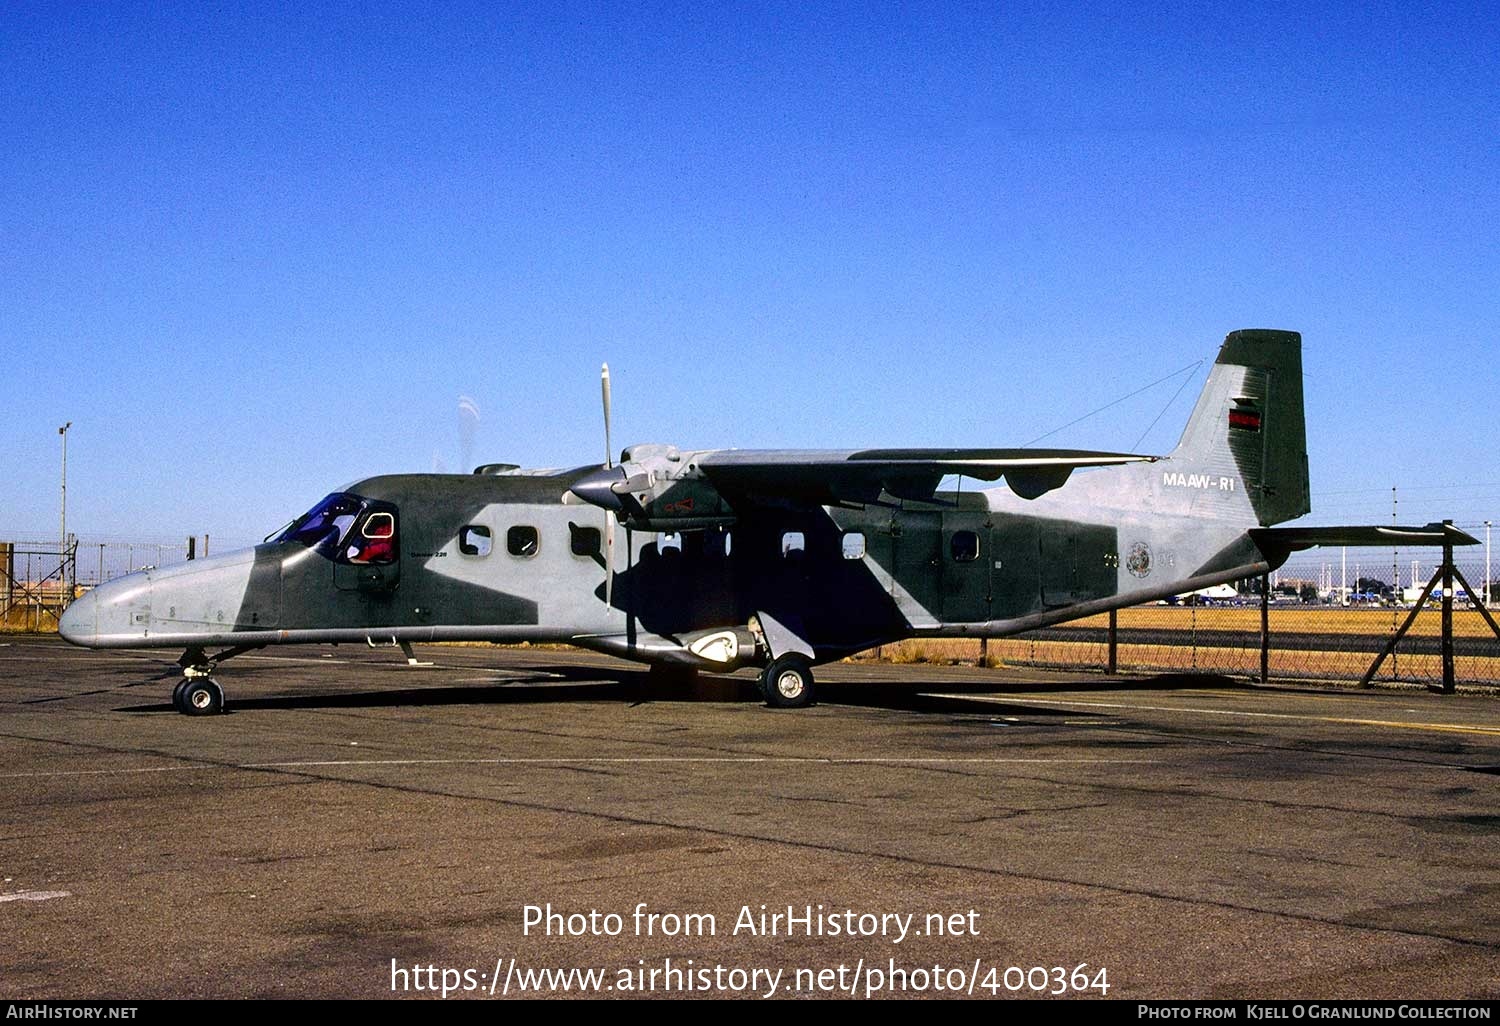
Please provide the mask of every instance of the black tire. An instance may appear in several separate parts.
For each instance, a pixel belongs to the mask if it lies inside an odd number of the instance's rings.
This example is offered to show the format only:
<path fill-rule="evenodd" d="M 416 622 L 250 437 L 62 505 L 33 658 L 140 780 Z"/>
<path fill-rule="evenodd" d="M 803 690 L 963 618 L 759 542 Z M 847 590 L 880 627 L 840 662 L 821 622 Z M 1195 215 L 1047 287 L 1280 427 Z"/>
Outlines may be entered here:
<path fill-rule="evenodd" d="M 177 683 L 174 688 L 172 694 L 172 703 L 175 709 L 182 713 L 187 714 L 188 710 L 185 705 L 182 697 L 182 693 L 190 682 L 189 679 L 185 678 Z"/>
<path fill-rule="evenodd" d="M 791 653 L 777 658 L 766 667 L 761 676 L 761 689 L 767 706 L 774 708 L 802 708 L 816 704 L 815 684 L 810 661 L 800 654 Z"/>
<path fill-rule="evenodd" d="M 186 715 L 198 716 L 219 714 L 223 711 L 224 701 L 223 691 L 217 683 L 209 678 L 195 678 L 185 682 L 182 688 L 179 709 Z"/>

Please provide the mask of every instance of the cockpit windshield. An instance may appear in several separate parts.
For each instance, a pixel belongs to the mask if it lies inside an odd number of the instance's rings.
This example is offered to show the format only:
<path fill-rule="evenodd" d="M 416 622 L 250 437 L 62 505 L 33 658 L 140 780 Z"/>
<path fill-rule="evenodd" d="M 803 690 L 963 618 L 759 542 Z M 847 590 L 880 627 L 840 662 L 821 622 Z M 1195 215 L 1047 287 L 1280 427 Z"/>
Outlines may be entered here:
<path fill-rule="evenodd" d="M 273 538 L 274 542 L 295 542 L 331 556 L 343 541 L 356 521 L 362 507 L 361 500 L 348 494 L 334 493 L 327 497 Z"/>
<path fill-rule="evenodd" d="M 357 565 L 397 563 L 399 556 L 399 541 L 396 505 L 343 492 L 330 495 L 269 540 L 273 543 L 296 542 L 338 563 Z"/>

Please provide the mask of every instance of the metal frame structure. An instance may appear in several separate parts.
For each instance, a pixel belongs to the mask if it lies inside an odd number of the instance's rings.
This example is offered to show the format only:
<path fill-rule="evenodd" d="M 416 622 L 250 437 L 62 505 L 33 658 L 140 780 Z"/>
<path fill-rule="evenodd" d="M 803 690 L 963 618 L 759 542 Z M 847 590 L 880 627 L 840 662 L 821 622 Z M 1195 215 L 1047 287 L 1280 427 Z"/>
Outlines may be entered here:
<path fill-rule="evenodd" d="M 12 543 L 0 543 L 0 623 L 7 622 L 15 608 L 23 607 L 34 610 L 34 616 L 28 617 L 27 628 L 34 630 L 41 629 L 42 614 L 48 614 L 56 621 L 72 600 L 76 587 L 76 566 L 77 540 L 70 538 L 60 553 L 49 547 L 18 548 Z M 52 566 L 40 579 L 34 579 L 30 568 L 39 558 L 41 570 Z M 16 567 L 17 556 L 26 558 L 27 572 L 19 576 Z"/>
<path fill-rule="evenodd" d="M 1456 691 L 1453 633 L 1453 604 L 1455 580 L 1464 587 L 1470 602 L 1481 614 L 1496 636 L 1500 639 L 1500 628 L 1485 601 L 1458 569 L 1453 560 L 1452 542 L 1443 544 L 1442 562 L 1428 582 L 1405 620 L 1386 644 L 1360 682 L 1360 688 L 1369 688 L 1380 667 L 1415 622 L 1420 611 L 1429 601 L 1435 589 L 1441 582 L 1441 648 L 1443 677 L 1441 686 L 1430 686 L 1429 690 L 1450 695 Z M 1453 521 L 1449 520 L 1443 523 L 1450 527 Z"/>

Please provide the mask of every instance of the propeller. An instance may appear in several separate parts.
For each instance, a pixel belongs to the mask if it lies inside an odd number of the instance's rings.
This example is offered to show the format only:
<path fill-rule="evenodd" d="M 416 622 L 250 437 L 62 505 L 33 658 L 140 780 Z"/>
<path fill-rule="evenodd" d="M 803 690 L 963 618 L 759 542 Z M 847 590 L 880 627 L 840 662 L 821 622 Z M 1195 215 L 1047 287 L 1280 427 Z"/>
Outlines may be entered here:
<path fill-rule="evenodd" d="M 615 563 L 614 552 L 616 518 L 609 510 L 605 509 L 604 553 L 606 566 L 605 599 L 607 609 L 612 608 L 612 589 Z M 611 383 L 608 365 L 603 363 L 601 373 L 601 389 L 604 423 L 606 458 L 604 464 L 605 470 L 612 469 L 611 416 Z"/>
<path fill-rule="evenodd" d="M 473 468 L 473 451 L 477 431 L 481 418 L 479 406 L 472 397 L 460 394 L 457 398 L 457 427 L 459 450 L 457 473 L 464 474 L 469 473 Z M 432 472 L 436 474 L 445 474 L 449 473 L 446 461 L 438 449 L 434 449 L 432 456 Z"/>
<path fill-rule="evenodd" d="M 611 421 L 611 383 L 608 363 L 603 363 L 601 371 L 601 389 L 603 409 L 606 457 L 604 464 L 605 469 L 612 468 Z"/>
<path fill-rule="evenodd" d="M 458 428 L 460 447 L 460 456 L 459 473 L 469 473 L 473 468 L 472 459 L 475 439 L 481 416 L 477 401 L 466 395 L 459 395 L 458 400 Z"/>

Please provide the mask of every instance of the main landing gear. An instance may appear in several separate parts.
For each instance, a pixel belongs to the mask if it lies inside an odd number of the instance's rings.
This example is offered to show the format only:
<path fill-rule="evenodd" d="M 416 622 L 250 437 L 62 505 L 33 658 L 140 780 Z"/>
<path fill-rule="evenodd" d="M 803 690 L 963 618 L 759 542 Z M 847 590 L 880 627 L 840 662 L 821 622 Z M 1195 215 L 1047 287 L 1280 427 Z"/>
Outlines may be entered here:
<path fill-rule="evenodd" d="M 173 705 L 181 714 L 193 716 L 214 715 L 224 711 L 225 699 L 223 688 L 211 677 L 218 663 L 237 655 L 263 647 L 259 645 L 245 645 L 229 649 L 211 658 L 206 656 L 202 648 L 188 648 L 177 662 L 182 667 L 184 678 L 175 687 L 172 694 Z"/>
<path fill-rule="evenodd" d="M 760 687 L 767 706 L 775 708 L 798 708 L 810 706 L 816 703 L 815 685 L 810 661 L 803 655 L 796 653 L 788 653 L 773 660 L 761 673 Z"/>

